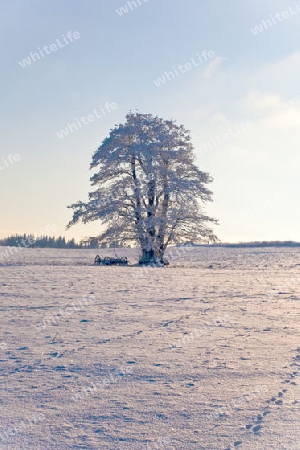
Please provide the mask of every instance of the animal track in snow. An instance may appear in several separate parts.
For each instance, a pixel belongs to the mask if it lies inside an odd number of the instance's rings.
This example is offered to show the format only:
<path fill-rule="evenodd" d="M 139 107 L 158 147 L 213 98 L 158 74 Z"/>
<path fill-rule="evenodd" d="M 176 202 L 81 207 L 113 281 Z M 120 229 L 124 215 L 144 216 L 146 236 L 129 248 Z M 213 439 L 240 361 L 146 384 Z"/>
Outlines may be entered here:
<path fill-rule="evenodd" d="M 271 413 L 270 406 L 275 405 L 280 408 L 284 401 L 284 397 L 288 390 L 286 388 L 279 391 L 277 395 L 271 397 L 270 399 L 266 400 L 267 405 L 265 409 L 262 414 L 258 414 L 256 418 L 253 423 L 246 424 L 245 428 L 249 433 L 253 433 L 257 437 L 261 436 L 261 432 L 263 428 L 263 421 L 266 416 Z M 294 370 L 293 372 L 287 374 L 287 378 L 284 379 L 283 384 L 289 383 L 289 385 L 297 385 L 296 381 L 290 381 L 298 376 L 300 372 Z M 293 366 L 300 367 L 300 346 L 296 350 L 296 355 L 292 359 L 291 367 Z M 226 450 L 231 450 L 241 445 L 243 442 L 242 440 L 238 440 L 233 443 L 233 445 L 226 448 Z"/>

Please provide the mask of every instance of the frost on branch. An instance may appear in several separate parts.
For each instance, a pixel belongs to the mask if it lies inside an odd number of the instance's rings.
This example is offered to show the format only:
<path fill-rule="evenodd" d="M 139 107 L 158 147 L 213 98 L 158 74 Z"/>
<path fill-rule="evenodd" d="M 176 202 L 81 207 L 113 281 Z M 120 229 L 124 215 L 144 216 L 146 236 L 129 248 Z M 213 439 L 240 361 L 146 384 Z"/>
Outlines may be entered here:
<path fill-rule="evenodd" d="M 85 203 L 80 201 L 69 206 L 73 211 L 73 217 L 68 226 L 69 227 L 79 222 L 88 223 L 99 219 L 105 230 L 98 238 L 100 242 L 112 243 L 117 241 L 138 244 L 142 251 L 141 262 L 163 262 L 164 253 L 168 245 L 190 242 L 198 243 L 217 239 L 209 225 L 217 221 L 207 216 L 203 210 L 203 204 L 212 200 L 212 192 L 205 187 L 213 181 L 208 173 L 200 171 L 195 164 L 193 148 L 189 132 L 181 125 L 177 125 L 174 121 L 160 119 L 149 114 L 129 113 L 126 117 L 126 123 L 116 126 L 95 152 L 92 159 L 91 167 L 95 172 L 91 179 L 91 183 L 95 190 L 89 194 L 89 200 Z"/>

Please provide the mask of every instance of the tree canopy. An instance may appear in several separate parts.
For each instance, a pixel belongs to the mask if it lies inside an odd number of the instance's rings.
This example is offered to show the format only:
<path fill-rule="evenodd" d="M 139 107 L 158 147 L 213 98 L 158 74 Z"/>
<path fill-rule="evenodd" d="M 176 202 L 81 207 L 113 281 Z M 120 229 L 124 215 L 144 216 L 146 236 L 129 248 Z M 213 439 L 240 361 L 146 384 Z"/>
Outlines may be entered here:
<path fill-rule="evenodd" d="M 212 201 L 212 193 L 206 186 L 213 181 L 208 173 L 201 171 L 195 163 L 194 151 L 189 132 L 182 126 L 171 120 L 167 120 L 147 114 L 129 113 L 126 117 L 126 123 L 117 125 L 94 153 L 90 168 L 96 171 L 91 178 L 91 184 L 95 189 L 89 193 L 89 200 L 85 202 L 79 201 L 69 206 L 74 212 L 68 227 L 80 222 L 86 223 L 100 220 L 105 230 L 98 236 L 99 242 L 108 242 L 120 241 L 140 244 L 143 253 L 141 262 L 163 260 L 163 256 L 168 245 L 190 242 L 198 243 L 209 240 L 214 241 L 216 237 L 209 225 L 217 221 L 206 215 L 203 209 L 203 204 Z"/>

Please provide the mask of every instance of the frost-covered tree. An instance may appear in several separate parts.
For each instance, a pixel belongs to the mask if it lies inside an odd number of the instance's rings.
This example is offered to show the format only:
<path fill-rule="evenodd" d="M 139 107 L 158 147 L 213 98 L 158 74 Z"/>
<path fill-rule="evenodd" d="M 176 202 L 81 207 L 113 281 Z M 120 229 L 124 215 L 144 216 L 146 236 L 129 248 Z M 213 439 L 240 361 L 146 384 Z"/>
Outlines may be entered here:
<path fill-rule="evenodd" d="M 212 240 L 216 238 L 208 224 L 217 222 L 203 212 L 203 203 L 212 201 L 212 192 L 205 186 L 213 180 L 208 173 L 200 171 L 195 164 L 193 147 L 189 132 L 181 125 L 177 125 L 174 121 L 160 119 L 149 114 L 129 113 L 126 117 L 126 123 L 116 126 L 95 152 L 92 158 L 91 169 L 97 170 L 91 178 L 91 183 L 96 189 L 89 194 L 89 202 L 78 202 L 69 206 L 73 211 L 73 217 L 68 226 L 69 227 L 81 221 L 85 223 L 100 220 L 105 229 L 98 238 L 100 242 L 113 243 L 111 242 L 137 243 L 142 251 L 140 263 L 163 262 L 164 254 L 168 245 L 190 242 L 203 242 L 203 239 Z"/>

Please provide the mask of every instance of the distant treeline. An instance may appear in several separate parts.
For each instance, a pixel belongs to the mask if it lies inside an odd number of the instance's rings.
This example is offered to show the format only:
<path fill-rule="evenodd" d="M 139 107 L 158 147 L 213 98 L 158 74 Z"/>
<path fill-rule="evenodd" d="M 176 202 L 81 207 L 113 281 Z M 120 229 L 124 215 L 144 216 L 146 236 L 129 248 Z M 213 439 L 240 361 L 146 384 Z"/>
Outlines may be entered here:
<path fill-rule="evenodd" d="M 300 247 L 300 242 L 290 241 L 253 241 L 255 242 L 227 243 L 223 243 L 211 244 L 210 247 L 218 247 L 237 248 L 241 248 L 274 247 Z"/>
<path fill-rule="evenodd" d="M 46 236 L 35 236 L 32 234 L 28 234 L 16 234 L 5 238 L 0 240 L 0 246 L 18 246 L 32 248 L 37 247 L 42 248 L 46 247 L 55 248 L 83 248 L 82 243 L 76 243 L 74 239 L 66 240 L 65 237 L 59 236 L 60 237 Z"/>
<path fill-rule="evenodd" d="M 23 234 L 16 234 L 5 238 L 0 240 L 0 246 L 8 246 L 30 248 L 69 248 L 74 249 L 99 248 L 105 248 L 109 246 L 103 243 L 99 246 L 98 240 L 95 238 L 88 238 L 76 243 L 74 239 L 66 240 L 66 238 L 61 236 L 57 237 L 49 236 L 36 236 L 32 234 Z M 117 248 L 122 247 L 121 243 L 116 242 L 114 245 L 110 245 L 109 247 Z"/>
<path fill-rule="evenodd" d="M 124 247 L 120 241 L 110 245 L 103 243 L 99 244 L 98 239 L 93 237 L 84 239 L 78 243 L 74 239 L 66 240 L 66 238 L 61 236 L 57 237 L 49 236 L 36 236 L 32 234 L 28 234 L 16 234 L 0 240 L 0 246 L 9 246 L 18 247 L 16 246 L 31 248 L 37 247 L 40 248 L 70 248 L 74 249 L 99 248 L 120 248 Z M 300 247 L 300 242 L 290 241 L 255 241 L 253 242 L 227 243 L 198 244 L 188 243 L 191 245 L 197 247 L 207 247 L 205 246 L 214 247 L 237 248 L 251 248 L 274 247 L 280 248 L 281 247 Z"/>

